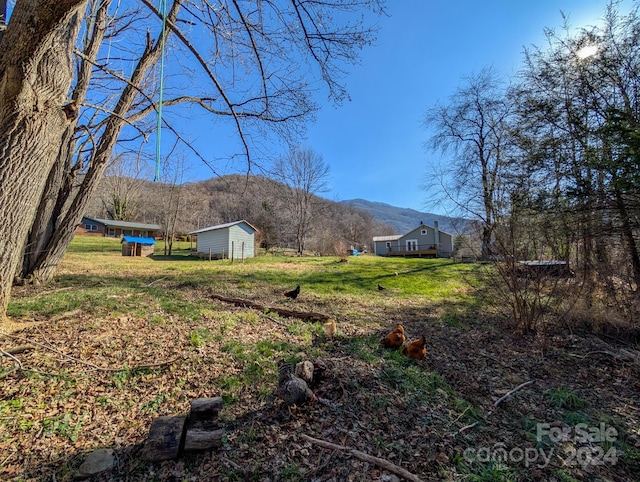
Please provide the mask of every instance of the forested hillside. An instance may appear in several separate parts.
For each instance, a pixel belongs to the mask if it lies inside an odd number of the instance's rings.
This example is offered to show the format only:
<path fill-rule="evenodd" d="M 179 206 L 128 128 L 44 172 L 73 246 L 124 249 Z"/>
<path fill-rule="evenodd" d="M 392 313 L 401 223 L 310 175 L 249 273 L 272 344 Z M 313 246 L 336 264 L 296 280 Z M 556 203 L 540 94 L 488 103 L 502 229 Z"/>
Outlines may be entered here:
<path fill-rule="evenodd" d="M 288 195 L 290 188 L 284 184 L 262 176 L 228 175 L 199 182 L 180 184 L 157 183 L 123 176 L 108 176 L 104 178 L 86 213 L 91 216 L 162 224 L 178 235 L 207 226 L 244 219 L 259 229 L 259 243 L 268 250 L 285 247 L 294 248 L 297 229 L 296 214 L 297 207 Z M 394 228 L 375 219 L 373 215 L 357 207 L 328 200 L 314 195 L 310 195 L 309 213 L 310 225 L 305 244 L 306 249 L 323 254 L 342 252 L 352 246 L 361 249 L 370 245 L 373 235 L 394 234 Z"/>

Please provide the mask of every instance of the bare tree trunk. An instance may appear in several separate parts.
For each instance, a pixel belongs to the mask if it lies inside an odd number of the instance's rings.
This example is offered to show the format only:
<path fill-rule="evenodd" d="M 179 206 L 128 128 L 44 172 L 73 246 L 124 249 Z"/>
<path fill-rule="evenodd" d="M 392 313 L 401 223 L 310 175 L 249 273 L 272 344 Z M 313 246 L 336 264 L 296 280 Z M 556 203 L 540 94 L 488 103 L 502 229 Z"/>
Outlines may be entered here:
<path fill-rule="evenodd" d="M 619 188 L 615 187 L 615 192 L 616 206 L 621 218 L 622 226 L 622 237 L 627 247 L 631 261 L 632 273 L 633 279 L 637 287 L 640 287 L 640 251 L 636 242 L 631 224 L 630 219 L 623 196 Z"/>
<path fill-rule="evenodd" d="M 80 11 L 85 5 L 85 0 L 46 0 L 40 1 L 18 0 L 13 11 L 11 21 L 0 43 L 0 186 L 0 318 L 4 318 L 15 274 L 49 172 L 56 160 L 64 132 L 70 120 L 63 108 L 73 75 L 71 54 L 81 21 Z"/>
<path fill-rule="evenodd" d="M 64 210 L 72 196 L 73 185 L 76 180 L 76 172 L 81 166 L 74 167 L 73 158 L 75 145 L 74 136 L 74 130 L 78 121 L 74 119 L 68 126 L 63 136 L 56 161 L 49 173 L 37 212 L 28 237 L 22 263 L 16 274 L 19 278 L 26 278 L 31 282 L 37 283 L 43 281 L 34 275 L 35 268 L 42 263 L 55 232 L 64 215 Z M 83 102 L 88 90 L 93 68 L 93 64 L 86 59 L 95 59 L 104 37 L 106 16 L 110 0 L 105 0 L 97 7 L 91 32 L 87 34 L 88 38 L 85 48 L 85 60 L 81 64 L 73 91 L 72 100 L 78 104 Z"/>
<path fill-rule="evenodd" d="M 44 190 L 25 244 L 22 262 L 18 267 L 16 278 L 21 279 L 30 278 L 28 282 L 39 283 L 39 279 L 33 277 L 33 271 L 39 260 L 48 248 L 48 242 L 52 237 L 58 222 L 62 214 L 65 201 L 71 196 L 73 179 L 64 161 L 67 156 L 73 134 L 74 120 L 63 135 L 58 157 L 47 177 Z"/>
<path fill-rule="evenodd" d="M 41 250 L 30 272 L 25 274 L 31 279 L 46 282 L 52 278 L 59 263 L 73 238 L 76 226 L 80 223 L 86 207 L 94 193 L 111 157 L 113 150 L 125 121 L 126 115 L 131 107 L 148 72 L 158 60 L 162 52 L 160 42 L 154 42 L 147 37 L 147 45 L 127 85 L 124 89 L 114 110 L 114 114 L 110 116 L 106 124 L 104 131 L 96 148 L 89 168 L 77 191 L 58 218 L 48 220 L 57 224 Z M 182 1 L 176 0 L 172 6 L 172 9 L 167 18 L 173 23 Z"/>

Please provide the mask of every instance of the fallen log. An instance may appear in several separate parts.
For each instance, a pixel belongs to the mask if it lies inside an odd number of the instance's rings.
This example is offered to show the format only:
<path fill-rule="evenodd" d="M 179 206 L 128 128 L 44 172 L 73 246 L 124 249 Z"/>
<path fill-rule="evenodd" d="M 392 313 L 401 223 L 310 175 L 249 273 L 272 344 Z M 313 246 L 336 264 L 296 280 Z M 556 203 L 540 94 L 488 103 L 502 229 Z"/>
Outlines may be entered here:
<path fill-rule="evenodd" d="M 215 429 L 205 426 L 197 425 L 193 427 L 187 428 L 185 438 L 184 451 L 190 451 L 207 450 L 221 446 L 224 435 L 224 429 Z"/>
<path fill-rule="evenodd" d="M 329 320 L 331 316 L 315 312 L 298 311 L 280 307 L 274 307 L 265 305 L 245 299 L 222 296 L 214 293 L 210 293 L 211 298 L 238 306 L 255 309 L 264 312 L 274 312 L 281 316 L 296 318 L 309 321 L 318 321 L 323 322 Z"/>

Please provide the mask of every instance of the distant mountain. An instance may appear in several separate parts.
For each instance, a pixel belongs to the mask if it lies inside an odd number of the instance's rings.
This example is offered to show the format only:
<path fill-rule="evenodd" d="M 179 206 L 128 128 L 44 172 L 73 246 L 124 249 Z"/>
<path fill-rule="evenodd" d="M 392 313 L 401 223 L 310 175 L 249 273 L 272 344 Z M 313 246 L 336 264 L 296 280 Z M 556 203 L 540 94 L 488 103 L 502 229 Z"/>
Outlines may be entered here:
<path fill-rule="evenodd" d="M 341 203 L 350 205 L 368 212 L 376 219 L 394 228 L 398 234 L 404 234 L 419 226 L 421 222 L 429 226 L 433 226 L 434 221 L 438 221 L 439 229 L 450 234 L 454 234 L 465 233 L 468 220 L 461 218 L 456 218 L 430 213 L 421 212 L 413 209 L 396 207 L 385 203 L 368 201 L 363 199 L 342 200 Z"/>

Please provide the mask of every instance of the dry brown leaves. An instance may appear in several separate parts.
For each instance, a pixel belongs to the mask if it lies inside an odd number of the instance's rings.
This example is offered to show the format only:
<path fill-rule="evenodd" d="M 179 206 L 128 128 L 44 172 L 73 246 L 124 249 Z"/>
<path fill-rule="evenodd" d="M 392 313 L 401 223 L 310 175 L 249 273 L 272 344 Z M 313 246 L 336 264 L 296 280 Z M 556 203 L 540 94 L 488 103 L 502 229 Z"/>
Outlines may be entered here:
<path fill-rule="evenodd" d="M 11 480 L 70 480 L 87 452 L 104 446 L 116 450 L 118 464 L 114 471 L 98 476 L 94 480 L 306 480 L 329 481 L 358 480 L 393 480 L 381 468 L 342 453 L 313 446 L 300 437 L 306 434 L 383 458 L 426 480 L 463 480 L 467 475 L 460 460 L 465 449 L 503 444 L 508 447 L 533 446 L 525 421 L 558 422 L 567 414 L 550 402 L 544 391 L 562 386 L 575 388 L 585 401 L 589 420 L 598 421 L 606 414 L 625 436 L 627 444 L 639 451 L 638 364 L 570 355 L 598 351 L 604 341 L 588 336 L 551 335 L 542 347 L 539 339 L 524 339 L 508 334 L 491 320 L 472 320 L 462 329 L 433 322 L 434 313 L 420 300 L 382 304 L 374 312 L 363 306 L 357 310 L 338 297 L 328 307 L 305 299 L 300 307 L 337 316 L 339 336 L 335 341 L 309 341 L 288 332 L 285 326 L 260 317 L 260 322 L 236 323 L 232 330 L 197 347 L 190 341 L 190 333 L 203 328 L 217 334 L 226 318 L 248 310 L 212 303 L 213 316 L 195 322 L 167 317 L 163 323 L 127 316 L 96 318 L 83 315 L 25 327 L 18 332 L 0 334 L 0 348 L 32 343 L 34 350 L 0 360 L 5 376 L 0 382 L 0 478 Z M 324 378 L 314 388 L 318 395 L 334 402 L 333 406 L 319 404 L 287 410 L 264 387 L 246 386 L 231 390 L 235 401 L 225 406 L 220 416 L 227 434 L 221 450 L 186 455 L 179 460 L 149 465 L 138 457 L 153 417 L 186 413 L 192 398 L 222 395 L 227 390 L 220 385 L 225 376 L 241 374 L 245 365 L 222 347 L 231 340 L 253 345 L 262 340 L 284 340 L 299 345 L 300 352 L 313 359 L 315 352 L 327 368 Z M 368 362 L 346 350 L 348 338 L 373 336 L 401 321 L 409 333 L 428 337 L 428 361 L 415 367 L 426 375 L 435 370 L 453 390 L 436 389 L 427 399 L 391 386 L 384 378 L 382 358 Z M 639 461 L 628 460 L 587 469 L 561 467 L 559 459 L 550 467 L 517 472 L 522 480 L 551 479 L 562 469 L 576 478 L 629 480 Z M 489 415 L 497 398 L 527 379 L 536 379 L 538 383 L 519 392 Z M 465 400 L 480 414 L 479 425 L 458 433 L 467 424 Z M 184 296 L 205 296 L 193 290 Z"/>

